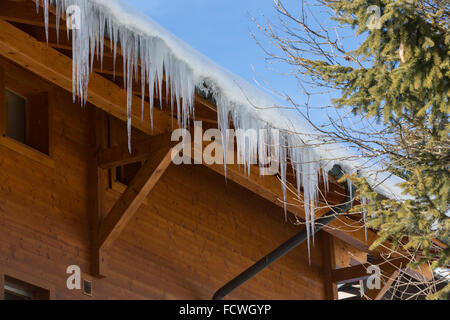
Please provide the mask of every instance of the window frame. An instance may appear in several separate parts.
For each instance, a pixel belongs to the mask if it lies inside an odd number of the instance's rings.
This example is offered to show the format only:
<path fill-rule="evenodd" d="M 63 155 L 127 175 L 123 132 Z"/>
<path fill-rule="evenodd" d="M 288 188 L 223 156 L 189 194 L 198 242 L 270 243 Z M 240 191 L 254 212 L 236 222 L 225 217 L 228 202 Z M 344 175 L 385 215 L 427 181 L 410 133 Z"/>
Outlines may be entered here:
<path fill-rule="evenodd" d="M 43 80 L 36 82 L 43 87 L 38 88 L 34 85 L 28 86 L 30 79 L 21 81 L 14 79 L 16 77 L 9 75 L 16 71 L 11 69 L 17 69 L 19 77 L 27 72 L 16 67 L 10 68 L 9 67 L 3 68 L 3 64 L 0 64 L 0 145 L 20 154 L 32 160 L 51 168 L 55 168 L 55 164 L 53 159 L 52 128 L 53 100 L 53 91 L 52 87 L 46 84 Z M 48 133 L 48 154 L 42 152 L 28 145 L 7 136 L 7 111 L 6 90 L 7 90 L 25 99 L 26 101 L 26 108 L 29 109 L 30 98 L 45 93 L 47 96 Z M 28 128 L 29 122 L 26 120 L 26 127 Z"/>
<path fill-rule="evenodd" d="M 122 121 L 109 115 L 106 118 L 106 127 L 107 132 L 106 134 L 108 142 L 109 147 L 115 146 L 119 146 L 127 143 L 126 126 Z M 115 168 L 108 169 L 108 180 L 109 189 L 118 193 L 121 194 L 128 188 L 128 185 L 123 183 L 118 180 L 117 173 L 117 169 L 121 168 L 123 176 L 123 168 L 126 166 L 113 167 Z M 144 165 L 145 161 L 139 161 L 131 164 L 136 164 L 140 163 L 141 167 Z M 136 135 L 133 133 L 133 138 Z"/>
<path fill-rule="evenodd" d="M 22 300 L 33 300 L 33 294 L 18 288 L 10 286 L 5 283 L 3 286 L 3 293 L 4 297 L 6 292 L 7 292 L 11 295 L 14 295 L 25 298 L 25 299 Z M 5 275 L 4 278 L 6 277 Z"/>
<path fill-rule="evenodd" d="M 16 268 L 4 266 L 0 265 L 0 301 L 4 300 L 5 281 L 5 277 L 9 277 L 20 281 L 32 286 L 40 288 L 40 289 L 48 291 L 49 295 L 47 300 L 55 300 L 55 295 L 56 287 L 48 281 L 38 278 L 37 278 L 30 274 L 19 271 L 18 272 Z"/>

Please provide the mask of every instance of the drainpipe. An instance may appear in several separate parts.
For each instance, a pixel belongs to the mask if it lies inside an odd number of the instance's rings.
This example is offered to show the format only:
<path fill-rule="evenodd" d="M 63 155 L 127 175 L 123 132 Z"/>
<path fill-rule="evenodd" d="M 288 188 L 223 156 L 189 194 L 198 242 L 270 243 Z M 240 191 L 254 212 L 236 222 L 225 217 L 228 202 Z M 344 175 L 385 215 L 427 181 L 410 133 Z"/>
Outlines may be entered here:
<path fill-rule="evenodd" d="M 240 286 L 263 270 L 301 244 L 309 237 L 305 229 L 284 243 L 236 277 L 226 284 L 215 293 L 212 299 L 215 300 L 221 300 Z M 312 236 L 313 235 L 320 231 L 325 226 L 337 218 L 338 215 L 347 212 L 352 206 L 351 194 L 347 183 L 345 183 L 346 197 L 343 203 L 332 209 L 323 216 L 316 220 Z M 340 166 L 336 165 L 328 172 L 337 179 L 340 179 L 344 174 Z"/>

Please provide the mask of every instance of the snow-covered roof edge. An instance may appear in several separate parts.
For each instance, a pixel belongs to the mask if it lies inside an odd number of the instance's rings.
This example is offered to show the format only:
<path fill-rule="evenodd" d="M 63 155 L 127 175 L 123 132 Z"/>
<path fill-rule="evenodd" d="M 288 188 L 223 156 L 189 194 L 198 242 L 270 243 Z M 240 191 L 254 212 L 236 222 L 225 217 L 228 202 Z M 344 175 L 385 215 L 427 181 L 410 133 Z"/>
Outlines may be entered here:
<path fill-rule="evenodd" d="M 58 16 L 75 4 L 80 10 L 82 19 L 81 28 L 73 31 L 73 95 L 86 102 L 91 63 L 91 59 L 97 50 L 102 57 L 105 34 L 111 39 L 115 53 L 119 44 L 124 58 L 124 74 L 129 97 L 127 106 L 129 118 L 128 123 L 129 135 L 131 131 L 131 101 L 133 77 L 141 77 L 143 83 L 150 92 L 150 108 L 153 109 L 153 88 L 159 91 L 161 96 L 164 73 L 167 80 L 165 84 L 172 95 L 172 101 L 176 101 L 176 111 L 182 125 L 186 125 L 190 116 L 194 111 L 194 98 L 196 87 L 213 96 L 217 104 L 219 130 L 225 133 L 229 125 L 228 119 L 231 114 L 235 129 L 269 129 L 269 134 L 264 138 L 257 136 L 251 147 L 245 149 L 244 159 L 250 160 L 255 151 L 267 157 L 271 157 L 271 150 L 264 147 L 269 140 L 279 139 L 277 152 L 281 155 L 281 177 L 286 182 L 286 162 L 290 159 L 296 173 L 298 190 L 303 186 L 307 225 L 308 229 L 314 226 L 314 209 L 318 195 L 320 173 L 326 173 L 337 163 L 348 173 L 357 171 L 366 178 L 376 191 L 390 198 L 401 198 L 401 188 L 397 186 L 402 180 L 392 175 L 365 168 L 362 160 L 348 159 L 352 152 L 343 146 L 321 144 L 314 130 L 300 119 L 291 119 L 277 107 L 277 102 L 271 97 L 246 81 L 221 67 L 179 39 L 152 20 L 121 0 L 40 0 L 43 3 L 47 25 L 49 4 L 55 4 Z M 138 74 L 138 64 L 140 60 L 142 73 Z M 274 133 L 277 129 L 280 133 L 280 139 Z M 222 143 L 227 144 L 225 135 Z M 282 183 L 283 190 L 286 184 Z M 39 0 L 35 3 L 39 6 Z"/>

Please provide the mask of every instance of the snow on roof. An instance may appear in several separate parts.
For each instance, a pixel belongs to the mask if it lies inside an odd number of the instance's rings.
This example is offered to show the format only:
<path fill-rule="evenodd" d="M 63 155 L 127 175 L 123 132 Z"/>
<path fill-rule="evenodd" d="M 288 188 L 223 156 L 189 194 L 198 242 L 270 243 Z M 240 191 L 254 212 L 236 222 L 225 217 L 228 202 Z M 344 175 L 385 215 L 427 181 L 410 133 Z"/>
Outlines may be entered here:
<path fill-rule="evenodd" d="M 217 105 L 219 129 L 223 132 L 228 128 L 230 115 L 236 129 L 269 129 L 266 137 L 256 136 L 256 141 L 250 142 L 243 152 L 248 165 L 250 165 L 251 156 L 257 152 L 265 158 L 276 155 L 265 147 L 269 141 L 279 141 L 276 151 L 281 157 L 281 177 L 286 182 L 286 162 L 290 159 L 296 173 L 298 188 L 303 187 L 307 222 L 314 223 L 314 208 L 318 195 L 319 173 L 327 173 L 335 164 L 339 164 L 347 173 L 358 172 L 367 179 L 377 192 L 391 198 L 401 199 L 401 188 L 396 185 L 403 180 L 388 173 L 366 168 L 363 160 L 352 154 L 350 150 L 342 145 L 321 143 L 313 129 L 301 119 L 294 119 L 281 110 L 275 99 L 236 75 L 226 70 L 179 39 L 145 15 L 121 0 L 43 0 L 47 25 L 49 3 L 55 4 L 58 16 L 67 10 L 78 10 L 81 14 L 81 28 L 73 30 L 73 95 L 86 102 L 91 63 L 90 59 L 98 49 L 102 55 L 105 36 L 112 41 L 114 50 L 120 45 L 124 61 L 124 73 L 129 97 L 131 97 L 133 77 L 141 77 L 147 88 L 156 88 L 162 95 L 163 73 L 168 80 L 165 84 L 172 94 L 172 101 L 176 101 L 176 112 L 183 126 L 187 125 L 189 117 L 193 114 L 195 89 L 213 97 Z M 128 99 L 128 129 L 131 134 L 131 99 Z M 153 90 L 150 90 L 150 108 L 153 108 Z M 238 137 L 238 144 L 245 145 L 245 137 Z M 140 61 L 142 73 L 138 73 Z M 278 129 L 280 133 L 280 138 L 275 134 Z M 223 142 L 227 146 L 226 135 Z M 283 190 L 286 184 L 282 183 Z"/>

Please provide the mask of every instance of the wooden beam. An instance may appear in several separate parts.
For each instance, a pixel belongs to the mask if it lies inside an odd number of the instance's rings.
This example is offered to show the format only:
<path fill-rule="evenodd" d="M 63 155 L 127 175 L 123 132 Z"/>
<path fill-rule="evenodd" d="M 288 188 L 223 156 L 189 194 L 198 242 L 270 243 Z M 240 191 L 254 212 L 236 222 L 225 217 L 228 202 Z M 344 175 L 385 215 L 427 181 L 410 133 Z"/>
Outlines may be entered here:
<path fill-rule="evenodd" d="M 7 6 L 4 4 L 5 9 L 0 15 L 0 19 L 1 19 L 11 22 L 15 22 L 25 24 L 36 27 L 45 28 L 44 19 L 42 15 L 43 9 L 42 7 L 39 15 L 36 14 L 35 6 L 22 5 L 18 11 L 16 6 L 12 7 L 11 5 Z M 105 68 L 95 68 L 94 71 L 100 74 L 114 75 L 118 77 L 124 77 L 121 66 L 116 68 L 115 72 L 111 69 Z M 216 105 L 208 100 L 196 94 L 194 98 L 196 103 L 201 105 L 215 112 L 217 111 Z M 53 42 L 50 41 L 47 45 L 53 48 L 72 51 L 72 47 L 70 43 L 65 44 Z M 55 16 L 53 13 L 53 7 L 49 7 L 49 16 L 51 20 L 49 23 L 49 28 L 55 29 Z M 105 40 L 105 44 L 104 57 L 113 57 L 113 53 L 106 49 L 110 48 L 109 40 Z M 61 17 L 60 31 L 66 31 L 66 25 L 64 21 L 65 17 Z M 39 41 L 46 45 L 46 40 L 43 38 L 39 38 Z M 121 55 L 121 50 L 119 46 L 117 53 L 118 56 Z M 116 60 L 119 62 L 122 60 L 118 57 Z M 133 92 L 140 95 L 140 91 Z M 60 38 L 65 41 L 65 36 Z"/>
<path fill-rule="evenodd" d="M 433 239 L 433 243 L 438 246 L 442 249 L 447 249 L 448 247 L 448 245 L 438 239 Z"/>
<path fill-rule="evenodd" d="M 144 200 L 162 176 L 171 163 L 172 157 L 172 150 L 166 148 L 157 151 L 143 166 L 132 181 L 119 200 L 115 204 L 107 216 L 103 220 L 100 227 L 98 246 L 101 250 L 107 249 L 119 236 L 127 224 L 139 208 Z"/>
<path fill-rule="evenodd" d="M 5 90 L 6 86 L 5 79 L 5 73 L 4 69 L 0 66 L 0 137 L 2 137 L 6 136 L 7 132 L 6 123 L 7 125 L 7 118 L 6 99 L 6 95 Z"/>
<path fill-rule="evenodd" d="M 98 154 L 98 166 L 103 169 L 107 169 L 125 165 L 128 164 L 143 161 L 148 159 L 158 151 L 158 150 L 166 148 L 172 144 L 170 134 L 161 134 L 163 135 L 153 136 L 146 140 L 133 143 L 131 153 L 128 151 L 128 145 L 122 145 L 100 150 Z"/>
<path fill-rule="evenodd" d="M 26 33 L 7 22 L 0 20 L 0 54 L 49 81 L 71 92 L 72 90 L 72 60 L 66 56 L 38 41 Z M 124 121 L 127 119 L 126 104 L 126 92 L 121 88 L 112 82 L 93 72 L 90 77 L 88 97 L 88 101 L 99 108 Z M 141 117 L 141 100 L 133 95 L 132 102 L 132 120 L 133 126 L 150 135 L 158 134 L 167 132 L 171 129 L 172 123 L 172 118 L 166 113 L 155 108 L 154 111 L 154 128 L 152 129 L 149 119 L 149 105 L 145 101 L 145 110 L 143 120 Z M 177 126 L 176 121 L 174 121 L 175 128 Z"/>
<path fill-rule="evenodd" d="M 46 41 L 43 41 L 39 39 L 41 43 L 42 43 L 52 48 L 61 50 L 71 54 L 72 52 L 72 46 L 71 44 L 63 43 L 59 43 L 49 42 L 47 45 Z M 123 77 L 123 72 L 118 73 L 118 72 L 115 73 L 111 70 L 94 66 L 94 72 L 96 72 L 100 74 L 105 74 L 112 75 L 116 74 L 117 77 L 120 73 L 120 76 Z M 114 56 L 115 55 L 108 50 L 103 51 L 103 57 L 113 58 Z M 99 62 L 95 58 L 94 63 Z"/>
<path fill-rule="evenodd" d="M 95 107 L 94 114 L 91 118 L 93 123 L 91 132 L 94 136 L 93 140 L 95 144 L 92 153 L 92 160 L 90 160 L 89 188 L 90 189 L 88 193 L 91 198 L 89 211 L 91 243 L 91 273 L 95 276 L 104 276 L 105 272 L 104 267 L 103 269 L 104 264 L 101 258 L 101 253 L 97 245 L 98 241 L 98 236 L 101 222 L 104 217 L 106 212 L 105 205 L 105 197 L 107 186 L 107 171 L 102 169 L 97 166 L 97 154 L 99 149 L 104 148 L 107 144 L 107 119 L 105 113 Z"/>
<path fill-rule="evenodd" d="M 391 245 L 387 242 L 383 244 L 386 246 L 380 246 L 374 250 L 370 250 L 371 244 L 378 238 L 377 233 L 368 228 L 367 233 L 367 240 L 365 235 L 364 225 L 360 222 L 354 220 L 347 216 L 342 215 L 338 219 L 334 220 L 326 226 L 324 228 L 325 231 L 329 233 L 350 245 L 359 250 L 363 252 L 369 253 L 375 256 L 380 256 L 380 254 L 384 254 L 391 253 L 390 249 Z"/>
<path fill-rule="evenodd" d="M 196 94 L 195 97 L 195 102 L 196 102 L 211 110 L 215 112 L 217 112 L 217 108 L 216 105 L 215 105 L 208 100 Z"/>
<path fill-rule="evenodd" d="M 11 22 L 15 22 L 34 26 L 45 27 L 44 18 L 42 8 L 39 13 L 39 15 L 36 11 L 36 5 L 30 1 L 0 1 L 0 19 L 5 20 Z M 49 14 L 49 29 L 53 29 L 56 28 L 56 18 L 53 14 Z M 67 28 L 65 23 L 60 23 L 60 30 L 64 32 Z"/>
<path fill-rule="evenodd" d="M 348 267 L 355 264 L 351 262 L 353 261 L 362 264 L 367 262 L 367 258 L 368 254 L 365 252 L 360 251 L 339 239 L 335 238 L 334 241 L 334 245 L 336 261 L 336 265 L 342 268 Z"/>
<path fill-rule="evenodd" d="M 337 285 L 332 279 L 332 272 L 336 267 L 335 253 L 334 242 L 334 238 L 329 234 L 323 231 L 319 233 L 321 233 L 322 241 L 322 268 L 324 276 L 323 279 L 325 291 L 325 296 L 326 300 L 338 300 L 338 292 Z"/>

